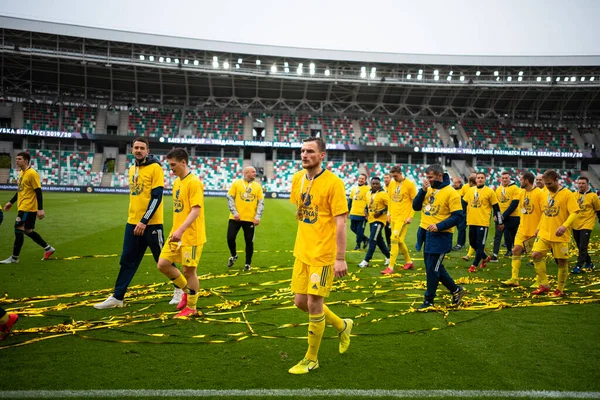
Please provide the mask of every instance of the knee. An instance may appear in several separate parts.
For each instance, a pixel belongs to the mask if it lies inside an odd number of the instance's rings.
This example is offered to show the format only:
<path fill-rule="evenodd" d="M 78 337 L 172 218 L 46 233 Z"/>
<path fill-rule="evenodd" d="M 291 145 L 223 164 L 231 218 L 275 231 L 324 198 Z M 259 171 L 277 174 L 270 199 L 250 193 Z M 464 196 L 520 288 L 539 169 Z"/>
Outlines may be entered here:
<path fill-rule="evenodd" d="M 160 272 L 165 273 L 171 268 L 171 264 L 168 260 L 164 259 L 159 259 L 158 263 L 157 264 L 157 268 Z"/>
<path fill-rule="evenodd" d="M 307 304 L 308 308 L 308 312 L 311 314 L 319 314 L 323 312 L 323 298 L 318 296 L 309 296 Z"/>
<path fill-rule="evenodd" d="M 535 262 L 539 262 L 542 258 L 543 257 L 542 253 L 537 252 L 533 252 L 532 255 L 533 261 Z"/>
<path fill-rule="evenodd" d="M 294 301 L 295 304 L 297 308 L 298 308 L 305 312 L 308 312 L 308 307 L 307 303 L 306 298 L 305 296 L 295 296 Z"/>

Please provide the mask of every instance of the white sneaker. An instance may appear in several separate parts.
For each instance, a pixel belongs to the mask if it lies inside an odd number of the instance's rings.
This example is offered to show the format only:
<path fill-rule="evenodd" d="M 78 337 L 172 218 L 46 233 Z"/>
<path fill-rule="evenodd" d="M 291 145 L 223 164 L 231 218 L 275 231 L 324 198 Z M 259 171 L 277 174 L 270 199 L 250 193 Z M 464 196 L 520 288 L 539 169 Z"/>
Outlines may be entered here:
<path fill-rule="evenodd" d="M 94 304 L 94 308 L 97 309 L 123 308 L 123 301 L 121 300 L 116 299 L 112 294 L 111 296 L 101 303 Z"/>
<path fill-rule="evenodd" d="M 169 304 L 172 305 L 176 305 L 180 303 L 182 299 L 184 292 L 183 290 L 177 287 L 174 290 L 173 297 L 170 301 Z"/>
<path fill-rule="evenodd" d="M 390 263 L 390 258 L 386 258 L 384 264 L 384 266 L 388 266 Z"/>
<path fill-rule="evenodd" d="M 358 265 L 359 268 L 364 268 L 369 266 L 369 262 L 365 260 L 361 261 Z"/>
<path fill-rule="evenodd" d="M 4 260 L 0 261 L 0 264 L 5 264 L 18 263 L 19 261 L 19 259 L 17 257 L 16 259 L 11 256 L 10 257 Z"/>

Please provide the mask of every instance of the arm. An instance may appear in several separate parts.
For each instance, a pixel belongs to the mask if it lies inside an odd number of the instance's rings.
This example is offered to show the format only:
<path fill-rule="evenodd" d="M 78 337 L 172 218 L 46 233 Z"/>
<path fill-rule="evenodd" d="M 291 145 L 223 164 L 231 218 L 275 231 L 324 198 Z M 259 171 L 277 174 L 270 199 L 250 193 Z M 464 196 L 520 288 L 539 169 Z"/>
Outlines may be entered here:
<path fill-rule="evenodd" d="M 414 199 L 412 207 L 414 211 L 420 211 L 422 210 L 422 206 L 426 195 L 426 190 L 420 189 Z"/>
<path fill-rule="evenodd" d="M 494 218 L 494 219 L 498 224 L 499 225 L 503 225 L 503 216 L 497 203 L 495 204 L 493 204 Z"/>
<path fill-rule="evenodd" d="M 239 214 L 235 205 L 235 200 L 233 196 L 228 193 L 226 196 L 227 197 L 228 207 L 235 220 L 238 221 L 240 220 Z"/>
<path fill-rule="evenodd" d="M 184 233 L 199 215 L 200 213 L 200 206 L 195 206 L 191 208 L 191 209 L 189 214 L 181 226 L 176 229 L 170 237 L 168 241 L 175 242 L 179 242 L 181 239 Z"/>
<path fill-rule="evenodd" d="M 254 223 L 255 226 L 259 225 L 262 214 L 264 210 L 264 198 L 263 200 L 262 198 L 258 200 L 257 206 L 257 210 L 255 218 Z"/>
<path fill-rule="evenodd" d="M 10 209 L 15 202 L 17 202 L 18 196 L 18 191 L 11 199 L 10 201 L 5 204 L 4 208 L 4 212 L 5 211 L 11 210 Z"/>
<path fill-rule="evenodd" d="M 335 277 L 339 278 L 347 275 L 347 265 L 345 260 L 346 244 L 346 214 L 342 214 L 334 217 L 335 222 L 336 226 L 336 254 L 334 267 L 334 271 Z"/>
<path fill-rule="evenodd" d="M 33 189 L 35 190 L 37 202 L 38 204 L 38 208 L 37 215 L 38 219 L 42 219 L 45 217 L 45 213 L 43 209 L 43 202 L 42 189 L 40 188 Z"/>
<path fill-rule="evenodd" d="M 437 230 L 439 231 L 443 231 L 457 225 L 461 223 L 464 218 L 464 216 L 463 211 L 459 210 L 451 213 L 450 217 L 442 221 L 437 224 Z"/>
<path fill-rule="evenodd" d="M 519 204 L 519 200 L 512 200 L 509 206 L 505 211 L 503 214 L 503 220 L 507 220 L 505 219 L 511 215 L 514 210 L 516 210 Z"/>
<path fill-rule="evenodd" d="M 153 217 L 162 201 L 163 195 L 163 187 L 156 187 L 151 190 L 151 198 L 148 204 L 146 211 L 143 216 L 134 229 L 134 235 L 139 236 L 143 235 L 146 227 L 150 219 Z"/>

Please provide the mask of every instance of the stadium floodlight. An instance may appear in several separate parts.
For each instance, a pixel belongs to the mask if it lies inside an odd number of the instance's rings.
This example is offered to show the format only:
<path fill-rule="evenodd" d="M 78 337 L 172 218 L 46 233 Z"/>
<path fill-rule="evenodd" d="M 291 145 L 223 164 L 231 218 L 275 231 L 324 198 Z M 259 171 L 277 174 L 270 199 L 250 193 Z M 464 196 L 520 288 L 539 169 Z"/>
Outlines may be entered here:
<path fill-rule="evenodd" d="M 502 79 L 499 77 L 500 76 L 496 77 L 496 81 L 498 82 Z"/>
<path fill-rule="evenodd" d="M 284 63 L 284 67 L 289 67 L 289 63 L 287 61 L 285 62 Z"/>
<path fill-rule="evenodd" d="M 566 82 L 569 81 L 569 77 L 564 77 L 564 81 Z"/>
<path fill-rule="evenodd" d="M 198 60 L 194 60 L 193 64 L 196 66 L 200 65 L 199 64 L 199 61 Z"/>
<path fill-rule="evenodd" d="M 171 62 L 171 58 L 169 57 L 167 57 L 166 60 L 167 63 L 170 63 Z"/>
<path fill-rule="evenodd" d="M 141 54 L 140 53 L 139 58 L 142 62 L 143 61 L 145 60 L 145 56 Z"/>
<path fill-rule="evenodd" d="M 511 82 L 512 81 L 512 77 L 510 76 L 508 76 L 507 79 L 507 81 Z"/>
<path fill-rule="evenodd" d="M 213 62 L 216 62 L 214 61 L 218 62 L 218 57 L 217 56 L 213 56 Z"/>
<path fill-rule="evenodd" d="M 465 78 L 464 74 L 463 76 L 462 74 L 459 79 L 461 82 L 464 82 Z"/>
<path fill-rule="evenodd" d="M 546 80 L 548 82 L 552 81 L 551 80 L 551 77 L 547 77 Z"/>
<path fill-rule="evenodd" d="M 556 82 L 559 82 L 561 78 L 560 77 L 556 77 Z"/>
<path fill-rule="evenodd" d="M 361 66 L 361 71 L 360 69 L 361 73 L 365 72 L 366 74 L 366 67 L 365 66 Z"/>
<path fill-rule="evenodd" d="M 434 78 L 435 81 L 438 81 L 439 79 L 439 75 L 435 75 Z"/>
<path fill-rule="evenodd" d="M 582 77 L 581 76 L 580 81 L 584 82 L 582 81 L 585 81 L 585 77 Z"/>
<path fill-rule="evenodd" d="M 447 81 L 451 81 L 452 80 L 452 76 L 448 75 L 450 76 L 447 76 L 446 80 L 447 78 Z"/>
<path fill-rule="evenodd" d="M 449 75 L 452 76 L 453 75 L 453 71 L 451 71 L 453 70 L 449 71 Z"/>
<path fill-rule="evenodd" d="M 309 69 L 314 70 L 315 70 L 315 65 L 314 63 L 310 63 L 309 65 Z"/>
<path fill-rule="evenodd" d="M 596 78 L 592 76 L 591 78 L 590 76 L 590 80 L 592 83 L 595 79 Z"/>
<path fill-rule="evenodd" d="M 494 73 L 494 76 L 498 77 L 499 75 L 499 71 L 495 70 L 497 71 L 494 71 L 493 75 Z"/>
<path fill-rule="evenodd" d="M 236 64 L 235 68 L 238 69 L 240 69 L 240 65 L 236 63 Z"/>
<path fill-rule="evenodd" d="M 242 64 L 242 60 L 243 62 L 242 58 L 238 58 L 237 62 L 238 64 Z"/>
<path fill-rule="evenodd" d="M 523 71 L 519 71 L 518 76 L 523 76 L 524 72 Z"/>
<path fill-rule="evenodd" d="M 285 67 L 284 70 L 285 73 L 289 73 L 289 67 Z"/>
<path fill-rule="evenodd" d="M 162 57 L 159 57 L 159 62 L 164 62 L 164 57 L 160 56 Z"/>
<path fill-rule="evenodd" d="M 412 76 L 411 74 L 407 74 L 406 77 L 407 80 L 409 80 L 413 77 Z"/>
<path fill-rule="evenodd" d="M 537 82 L 541 82 L 542 78 L 538 76 L 536 79 Z"/>
<path fill-rule="evenodd" d="M 476 76 L 480 76 L 481 72 L 479 70 L 477 71 L 476 72 Z"/>
<path fill-rule="evenodd" d="M 418 74 L 417 76 L 417 80 L 422 80 L 422 74 Z"/>
<path fill-rule="evenodd" d="M 435 69 L 437 70 L 434 70 L 434 76 L 438 76 L 439 74 L 439 70 Z"/>
<path fill-rule="evenodd" d="M 230 65 L 228 61 L 229 60 L 227 60 L 223 62 L 223 68 L 225 69 L 229 69 Z"/>
<path fill-rule="evenodd" d="M 179 59 L 177 58 L 175 58 L 174 61 L 175 64 L 179 64 Z"/>
<path fill-rule="evenodd" d="M 218 61 L 213 61 L 212 65 L 215 69 L 219 67 L 219 65 Z"/>
<path fill-rule="evenodd" d="M 421 69 L 419 69 L 418 72 L 419 75 L 422 75 L 423 74 L 423 70 Z"/>
<path fill-rule="evenodd" d="M 298 75 L 302 75 L 303 71 L 302 66 L 302 64 L 299 64 L 298 68 L 297 66 L 297 71 L 296 71 Z"/>
<path fill-rule="evenodd" d="M 277 72 L 277 68 L 276 64 L 273 64 L 270 69 L 271 73 L 275 74 Z"/>
<path fill-rule="evenodd" d="M 261 65 L 261 60 L 259 59 L 256 60 L 256 65 L 259 66 Z"/>
<path fill-rule="evenodd" d="M 376 75 L 376 73 L 372 71 L 371 71 L 369 75 L 370 79 L 375 79 Z"/>
<path fill-rule="evenodd" d="M 184 64 L 187 65 L 189 64 L 189 60 L 188 59 L 184 59 Z"/>
<path fill-rule="evenodd" d="M 571 77 L 571 81 L 573 82 L 576 81 L 576 77 L 572 76 L 574 77 Z"/>
<path fill-rule="evenodd" d="M 361 79 L 362 78 L 366 78 L 366 71 L 362 71 L 360 74 Z"/>
<path fill-rule="evenodd" d="M 325 69 L 325 76 L 330 76 L 330 70 L 329 69 Z"/>
<path fill-rule="evenodd" d="M 149 61 L 152 61 L 153 63 L 154 59 L 154 56 L 150 55 L 152 56 L 149 56 Z"/>
<path fill-rule="evenodd" d="M 518 80 L 520 83 L 523 79 L 523 77 L 521 76 L 520 77 L 519 75 Z"/>

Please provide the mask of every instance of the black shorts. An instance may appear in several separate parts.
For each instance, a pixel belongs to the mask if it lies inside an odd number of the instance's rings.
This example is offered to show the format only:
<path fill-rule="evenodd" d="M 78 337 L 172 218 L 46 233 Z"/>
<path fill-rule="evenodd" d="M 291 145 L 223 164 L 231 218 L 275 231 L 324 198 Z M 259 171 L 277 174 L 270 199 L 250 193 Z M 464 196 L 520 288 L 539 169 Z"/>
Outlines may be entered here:
<path fill-rule="evenodd" d="M 24 226 L 25 230 L 26 229 L 34 230 L 37 216 L 37 212 L 18 211 L 18 215 L 15 221 L 15 228 Z"/>

